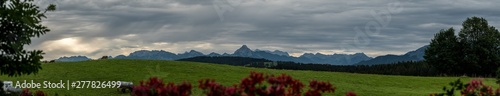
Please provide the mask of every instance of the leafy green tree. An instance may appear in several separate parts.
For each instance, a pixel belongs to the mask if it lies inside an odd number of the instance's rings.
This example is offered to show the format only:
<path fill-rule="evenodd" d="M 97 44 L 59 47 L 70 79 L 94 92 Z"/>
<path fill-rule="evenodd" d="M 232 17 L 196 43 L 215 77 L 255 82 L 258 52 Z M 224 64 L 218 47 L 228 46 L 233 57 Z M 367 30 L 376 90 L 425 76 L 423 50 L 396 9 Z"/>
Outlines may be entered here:
<path fill-rule="evenodd" d="M 0 0 L 0 71 L 0 75 L 17 76 L 27 74 L 37 73 L 41 68 L 41 64 L 40 60 L 43 59 L 43 51 L 39 50 L 26 51 L 23 47 L 25 45 L 30 45 L 32 37 L 38 37 L 50 31 L 47 27 L 42 25 L 42 19 L 47 18 L 44 14 L 48 11 L 55 11 L 55 5 L 50 5 L 42 12 L 39 7 L 32 2 L 35 0 Z"/>
<path fill-rule="evenodd" d="M 459 43 L 457 38 L 454 33 L 454 28 L 450 28 L 446 30 L 441 30 L 440 32 L 435 35 L 426 51 L 424 56 L 425 60 L 428 64 L 432 64 L 436 69 L 446 74 L 458 74 L 454 72 L 458 72 L 465 71 L 459 66 L 461 52 L 456 50 L 460 50 L 460 43 Z"/>
<path fill-rule="evenodd" d="M 462 52 L 465 53 L 463 56 L 464 63 L 468 64 L 467 70 L 474 72 L 470 74 L 476 74 L 493 75 L 499 66 L 500 60 L 499 50 L 500 46 L 500 33 L 495 27 L 488 25 L 488 21 L 483 18 L 475 17 L 471 17 L 466 20 L 462 25 L 463 27 L 459 34 L 459 39 L 462 44 Z"/>
<path fill-rule="evenodd" d="M 454 29 L 442 30 L 436 34 L 433 40 L 431 41 L 430 46 L 427 50 L 424 57 L 428 63 L 433 65 L 437 69 L 443 73 L 456 75 L 460 75 L 464 74 L 478 76 L 493 76 L 497 70 L 500 65 L 500 35 L 499 31 L 492 26 L 488 25 L 488 21 L 483 18 L 476 17 L 466 18 L 462 25 L 464 27 L 460 30 L 458 38 L 454 34 Z"/>

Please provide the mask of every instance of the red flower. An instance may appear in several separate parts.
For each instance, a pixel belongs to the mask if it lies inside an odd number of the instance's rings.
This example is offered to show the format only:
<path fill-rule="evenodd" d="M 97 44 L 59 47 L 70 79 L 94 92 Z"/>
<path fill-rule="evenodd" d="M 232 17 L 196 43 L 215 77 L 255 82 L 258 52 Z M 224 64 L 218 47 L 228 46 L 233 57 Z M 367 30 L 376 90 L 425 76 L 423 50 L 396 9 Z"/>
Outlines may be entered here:
<path fill-rule="evenodd" d="M 346 94 L 345 96 L 358 96 L 353 92 L 352 91 L 347 93 Z"/>
<path fill-rule="evenodd" d="M 298 96 L 302 95 L 302 89 L 304 85 L 300 80 L 294 79 L 290 76 L 285 74 L 282 74 L 278 76 L 270 75 L 264 76 L 263 73 L 251 72 L 249 76 L 242 79 L 240 84 L 226 87 L 216 82 L 212 79 L 203 79 L 198 81 L 198 88 L 203 89 L 206 96 L 257 96 L 255 95 L 264 96 Z M 139 86 L 134 86 L 132 93 L 133 96 L 190 96 L 192 87 L 189 82 L 184 82 L 180 85 L 176 85 L 173 83 L 169 83 L 165 85 L 160 79 L 154 77 L 149 79 L 149 81 L 141 81 Z M 322 82 L 314 80 L 309 83 L 310 89 L 306 92 L 305 96 L 321 96 L 321 93 L 328 92 L 334 93 L 335 87 L 331 84 L 327 82 Z M 261 83 L 266 80 L 269 85 L 267 86 Z M 353 92 L 352 94 L 346 94 L 349 96 L 356 96 Z"/>
<path fill-rule="evenodd" d="M 35 92 L 35 96 L 48 96 L 42 91 L 38 90 Z"/>
<path fill-rule="evenodd" d="M 28 89 L 23 89 L 20 95 L 21 96 L 32 96 L 32 93 L 28 91 L 30 90 Z"/>
<path fill-rule="evenodd" d="M 33 93 L 28 90 L 30 89 L 23 89 L 21 93 L 18 95 L 22 96 L 47 96 L 43 91 L 37 90 L 34 95 L 33 94 Z"/>
<path fill-rule="evenodd" d="M 259 84 L 266 79 L 264 77 L 263 74 L 264 73 L 251 72 L 249 77 L 253 82 L 255 84 Z"/>
<path fill-rule="evenodd" d="M 135 96 L 190 96 L 192 87 L 190 83 L 186 82 L 183 82 L 183 83 L 179 85 L 175 85 L 174 83 L 168 83 L 166 86 L 163 82 L 163 81 L 155 77 L 151 77 L 148 82 L 141 81 L 139 86 L 134 86 L 132 91 L 132 95 Z"/>

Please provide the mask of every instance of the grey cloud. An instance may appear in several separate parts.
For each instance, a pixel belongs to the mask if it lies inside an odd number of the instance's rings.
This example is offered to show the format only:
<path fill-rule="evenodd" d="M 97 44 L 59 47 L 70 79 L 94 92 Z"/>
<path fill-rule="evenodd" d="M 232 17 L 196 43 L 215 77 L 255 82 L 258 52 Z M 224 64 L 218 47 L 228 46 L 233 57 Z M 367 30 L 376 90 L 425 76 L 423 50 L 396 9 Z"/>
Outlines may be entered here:
<path fill-rule="evenodd" d="M 353 28 L 358 27 L 364 32 L 365 25 L 371 22 L 379 23 L 370 12 L 389 12 L 388 4 L 400 4 L 401 11 L 389 14 L 391 18 L 387 26 L 383 27 L 378 35 L 368 35 L 369 44 L 357 47 L 349 47 L 349 50 L 375 55 L 401 53 L 418 48 L 429 43 L 430 39 L 441 29 L 453 27 L 458 31 L 462 21 L 471 16 L 479 16 L 488 19 L 493 26 L 500 27 L 500 12 L 496 9 L 500 1 L 486 0 L 471 1 L 467 0 L 432 0 L 406 1 L 388 0 L 366 1 L 348 1 L 314 0 L 310 1 L 298 0 L 232 0 L 228 3 L 213 3 L 214 0 L 108 0 L 101 1 L 93 0 L 50 0 L 44 3 L 56 2 L 59 9 L 55 12 L 50 12 L 45 24 L 53 30 L 40 38 L 35 38 L 31 47 L 35 48 L 44 42 L 71 37 L 76 37 L 87 39 L 79 43 L 91 44 L 95 38 L 103 38 L 110 41 L 104 43 L 124 43 L 111 45 L 95 44 L 102 49 L 87 53 L 78 53 L 62 51 L 55 52 L 48 54 L 54 57 L 65 54 L 97 55 L 101 52 L 111 55 L 117 55 L 125 49 L 160 48 L 176 50 L 176 53 L 192 50 L 182 47 L 187 47 L 207 53 L 212 51 L 230 53 L 243 44 L 255 49 L 271 48 L 270 50 L 277 49 L 294 53 L 315 52 L 322 50 L 340 50 L 344 47 L 343 42 L 354 46 L 357 32 Z M 230 10 L 222 14 L 222 21 L 213 5 L 230 4 Z M 212 49 L 193 47 L 199 45 L 185 45 L 187 44 L 211 44 Z M 152 43 L 165 42 L 171 45 L 160 46 Z M 120 41 L 112 41 L 116 39 Z"/>

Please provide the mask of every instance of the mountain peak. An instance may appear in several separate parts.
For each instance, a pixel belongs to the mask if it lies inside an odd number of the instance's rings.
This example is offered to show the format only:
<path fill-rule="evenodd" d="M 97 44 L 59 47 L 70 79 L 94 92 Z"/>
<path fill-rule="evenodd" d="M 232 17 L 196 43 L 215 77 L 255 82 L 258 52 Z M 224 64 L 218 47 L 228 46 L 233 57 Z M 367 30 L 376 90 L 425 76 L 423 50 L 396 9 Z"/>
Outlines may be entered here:
<path fill-rule="evenodd" d="M 214 52 L 212 52 L 207 55 L 208 56 L 220 56 L 222 55 Z"/>
<path fill-rule="evenodd" d="M 408 52 L 405 54 L 403 55 L 406 56 L 413 57 L 417 57 L 420 59 L 418 60 L 423 60 L 424 59 L 423 56 L 425 55 L 425 51 L 429 46 L 430 45 L 427 45 L 423 46 L 413 51 Z"/>
<path fill-rule="evenodd" d="M 177 54 L 178 58 L 187 58 L 199 56 L 204 56 L 204 54 L 195 50 L 190 50 L 188 53 L 187 51 L 181 54 Z"/>
<path fill-rule="evenodd" d="M 194 50 L 190 50 L 190 52 L 188 53 L 193 54 L 204 55 L 204 54 L 198 51 Z"/>
<path fill-rule="evenodd" d="M 248 45 L 241 45 L 243 46 L 236 50 L 236 51 L 240 50 L 241 51 L 253 51 L 248 47 L 246 46 Z"/>
<path fill-rule="evenodd" d="M 318 52 L 314 55 L 323 56 L 324 56 L 326 55 Z"/>
<path fill-rule="evenodd" d="M 195 50 L 191 50 L 188 52 L 186 53 L 195 54 L 204 54 L 200 52 Z"/>
<path fill-rule="evenodd" d="M 362 52 L 353 54 L 355 56 L 368 56 Z"/>
<path fill-rule="evenodd" d="M 243 46 L 236 50 L 233 54 L 234 55 L 247 57 L 251 57 L 253 52 L 250 48 L 247 47 L 247 45 L 243 45 Z"/>
<path fill-rule="evenodd" d="M 239 48 L 242 49 L 240 48 L 249 49 L 247 46 L 248 45 L 241 45 L 243 46 Z"/>

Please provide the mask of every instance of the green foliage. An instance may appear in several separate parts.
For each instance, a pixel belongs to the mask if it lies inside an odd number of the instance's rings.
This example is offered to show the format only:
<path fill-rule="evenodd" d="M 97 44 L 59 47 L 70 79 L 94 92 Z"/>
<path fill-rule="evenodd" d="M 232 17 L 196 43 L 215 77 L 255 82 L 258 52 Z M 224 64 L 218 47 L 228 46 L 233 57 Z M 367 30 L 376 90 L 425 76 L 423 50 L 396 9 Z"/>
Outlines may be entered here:
<path fill-rule="evenodd" d="M 500 35 L 499 31 L 492 26 L 489 26 L 487 22 L 484 18 L 475 17 L 471 17 L 464 21 L 462 25 L 463 27 L 459 33 L 458 38 L 454 33 L 454 29 L 452 28 L 446 30 L 442 30 L 438 33 L 435 36 L 432 40 L 429 47 L 426 51 L 424 58 L 427 63 L 431 64 L 442 73 L 452 75 L 461 75 L 465 74 L 471 76 L 494 76 L 496 71 L 499 66 L 500 60 Z"/>
<path fill-rule="evenodd" d="M 457 81 L 451 82 L 448 84 L 452 87 L 450 88 L 445 87 L 447 86 L 443 87 L 443 89 L 441 90 L 445 91 L 445 93 L 441 93 L 437 95 L 440 96 L 454 96 L 455 90 L 460 90 L 464 89 L 467 85 L 460 81 L 460 79 L 455 80 Z"/>
<path fill-rule="evenodd" d="M 43 55 L 44 53 L 40 50 L 27 51 L 23 49 L 23 45 L 30 45 L 32 37 L 38 37 L 50 31 L 47 27 L 41 24 L 42 18 L 46 18 L 45 13 L 47 11 L 55 11 L 55 5 L 51 5 L 42 13 L 37 5 L 33 4 L 33 0 L 0 0 L 0 5 L 0 58 L 0 75 L 19 76 L 25 74 L 37 73 L 40 68 L 40 60 L 43 59 Z"/>
<path fill-rule="evenodd" d="M 441 30 L 440 32 L 436 34 L 434 38 L 431 42 L 428 49 L 426 51 L 424 56 L 425 60 L 428 64 L 432 64 L 434 68 L 446 74 L 455 74 L 455 72 L 463 72 L 460 65 L 458 65 L 460 58 L 460 52 L 457 52 L 457 50 L 460 50 L 460 45 L 458 41 L 457 42 L 457 38 L 454 34 L 454 28 L 450 28 L 446 30 Z"/>
<path fill-rule="evenodd" d="M 394 75 L 417 76 L 437 76 L 436 72 L 431 66 L 424 62 L 420 61 L 417 62 L 413 61 L 406 61 L 404 62 L 398 62 L 390 64 L 367 65 L 341 65 L 319 64 L 305 64 L 290 62 L 277 62 L 278 64 L 277 66 L 271 67 L 269 68 L 276 69 L 301 70 L 325 71 L 342 72 L 358 73 L 369 74 L 373 74 Z"/>
<path fill-rule="evenodd" d="M 6 92 L 2 89 L 0 89 L 0 96 L 5 96 L 6 94 Z M 4 87 L 3 86 L 3 81 L 0 80 L 0 88 Z"/>
<path fill-rule="evenodd" d="M 448 85 L 452 86 L 451 89 L 447 89 L 447 87 L 444 87 L 443 90 L 446 93 L 436 93 L 428 95 L 430 96 L 454 96 L 455 91 L 457 90 L 460 92 L 461 96 L 500 96 L 500 88 L 495 90 L 493 90 L 492 86 L 489 86 L 484 84 L 482 79 L 474 79 L 469 82 L 470 83 L 465 84 L 460 81 L 460 79 L 456 80 L 458 81 L 452 82 Z"/>
<path fill-rule="evenodd" d="M 448 85 L 452 87 L 450 88 L 449 88 L 446 86 L 444 86 L 442 90 L 446 92 L 443 93 L 433 93 L 428 96 L 454 96 L 455 90 L 461 90 L 466 86 L 463 84 L 464 83 L 459 80 L 461 79 L 457 79 L 456 81 L 448 83 L 450 84 Z"/>
<path fill-rule="evenodd" d="M 500 74 L 500 67 L 499 67 L 496 72 L 497 76 L 496 74 L 496 81 L 497 79 L 496 83 L 499 84 L 500 84 L 500 75 L 497 74 Z"/>
<path fill-rule="evenodd" d="M 488 22 L 483 18 L 474 17 L 466 19 L 462 25 L 463 27 L 459 34 L 459 41 L 463 44 L 462 52 L 464 53 L 463 57 L 462 62 L 469 66 L 464 66 L 469 72 L 469 74 L 483 74 L 487 75 L 494 74 L 499 66 L 500 60 L 500 55 L 498 55 L 500 52 L 499 48 L 500 44 L 500 35 L 499 31 L 492 26 L 488 25 Z"/>

